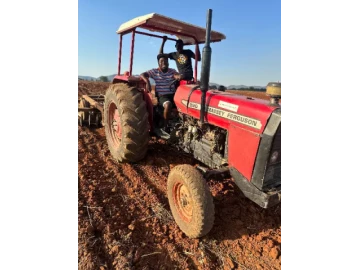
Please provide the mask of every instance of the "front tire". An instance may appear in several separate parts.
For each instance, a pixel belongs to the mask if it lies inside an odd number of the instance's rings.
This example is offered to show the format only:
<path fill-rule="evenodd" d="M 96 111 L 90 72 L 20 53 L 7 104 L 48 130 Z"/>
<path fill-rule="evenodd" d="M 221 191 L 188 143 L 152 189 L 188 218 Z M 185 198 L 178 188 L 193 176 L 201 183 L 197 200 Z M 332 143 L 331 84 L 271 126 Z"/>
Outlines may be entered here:
<path fill-rule="evenodd" d="M 182 231 L 190 238 L 198 238 L 204 236 L 212 229 L 214 222 L 214 216 L 215 214 L 213 200 L 210 190 L 200 172 L 190 165 L 177 165 L 169 174 L 167 185 L 167 191 L 169 203 L 174 219 Z"/>

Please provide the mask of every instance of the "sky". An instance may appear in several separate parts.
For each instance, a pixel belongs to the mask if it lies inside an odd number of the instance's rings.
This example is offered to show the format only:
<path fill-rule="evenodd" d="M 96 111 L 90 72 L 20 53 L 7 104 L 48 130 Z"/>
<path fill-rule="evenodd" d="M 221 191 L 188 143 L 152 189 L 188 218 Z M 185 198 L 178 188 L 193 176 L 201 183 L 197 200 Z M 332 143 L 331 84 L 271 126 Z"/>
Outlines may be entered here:
<path fill-rule="evenodd" d="M 201 0 L 165 1 L 112 1 L 78 0 L 78 75 L 95 77 L 117 74 L 119 42 L 119 35 L 115 33 L 121 24 L 136 17 L 152 13 L 157 13 L 202 27 L 206 27 L 207 10 L 212 8 L 212 30 L 220 32 L 226 36 L 225 40 L 211 44 L 212 53 L 211 55 L 210 82 L 221 84 L 226 86 L 231 85 L 266 86 L 269 81 L 281 81 L 281 0 L 241 0 L 205 1 Z M 139 74 L 149 69 L 157 67 L 157 56 L 162 39 L 140 35 L 136 35 L 134 53 L 133 74 Z M 123 36 L 123 51 L 121 71 L 129 70 L 131 34 Z M 166 41 L 163 52 L 171 52 L 175 50 L 173 41 Z M 177 70 L 175 62 L 170 60 L 168 66 Z M 201 63 L 198 63 L 198 78 L 201 73 Z M 192 49 L 195 53 L 195 46 L 185 46 L 185 49 Z M 204 45 L 199 45 L 201 53 Z"/>

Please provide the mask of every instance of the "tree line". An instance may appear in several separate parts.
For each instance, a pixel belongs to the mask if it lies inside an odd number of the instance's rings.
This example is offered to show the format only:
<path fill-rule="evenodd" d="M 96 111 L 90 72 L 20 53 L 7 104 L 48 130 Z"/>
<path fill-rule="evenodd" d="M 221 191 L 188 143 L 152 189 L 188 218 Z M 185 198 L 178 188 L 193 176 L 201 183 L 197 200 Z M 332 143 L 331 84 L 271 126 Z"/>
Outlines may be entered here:
<path fill-rule="evenodd" d="M 90 78 L 88 79 L 78 78 L 78 80 L 83 80 L 92 81 L 96 81 L 109 82 L 108 78 L 105 76 L 101 76 L 97 79 Z"/>
<path fill-rule="evenodd" d="M 266 91 L 266 88 L 254 88 L 252 85 L 251 87 L 247 87 L 231 88 L 231 90 L 244 90 L 261 91 Z M 211 85 L 210 84 L 209 89 L 213 90 L 217 90 L 224 91 L 228 88 L 222 85 L 217 86 L 215 85 Z M 108 77 L 104 76 L 101 76 L 97 79 L 91 79 L 90 77 L 89 81 L 96 81 L 109 82 Z M 85 80 L 80 78 L 79 78 L 79 80 Z"/>

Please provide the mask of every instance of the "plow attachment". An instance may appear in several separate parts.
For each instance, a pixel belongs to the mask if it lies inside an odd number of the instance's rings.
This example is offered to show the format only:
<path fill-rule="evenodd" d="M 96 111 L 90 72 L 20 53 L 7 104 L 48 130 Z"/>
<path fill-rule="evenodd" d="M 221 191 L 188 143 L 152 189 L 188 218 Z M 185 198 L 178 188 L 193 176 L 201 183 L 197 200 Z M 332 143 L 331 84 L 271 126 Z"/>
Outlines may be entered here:
<path fill-rule="evenodd" d="M 82 126 L 86 125 L 90 127 L 91 126 L 99 127 L 104 124 L 103 123 L 103 116 L 104 110 L 103 112 L 104 95 L 83 95 L 78 101 L 78 123 L 81 127 Z"/>

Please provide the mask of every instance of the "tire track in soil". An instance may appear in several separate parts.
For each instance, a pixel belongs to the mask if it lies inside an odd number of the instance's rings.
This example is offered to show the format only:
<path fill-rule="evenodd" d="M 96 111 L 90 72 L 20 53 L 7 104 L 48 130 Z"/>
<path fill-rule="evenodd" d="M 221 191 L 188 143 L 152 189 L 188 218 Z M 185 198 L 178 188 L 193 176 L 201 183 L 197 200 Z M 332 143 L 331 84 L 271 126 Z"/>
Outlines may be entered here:
<path fill-rule="evenodd" d="M 108 189 L 115 187 L 118 193 L 123 194 L 129 198 L 125 201 L 124 199 L 117 201 L 111 200 L 115 205 L 111 208 L 115 208 L 120 203 L 125 209 L 121 212 L 127 212 L 126 203 L 131 203 L 137 207 L 137 211 L 134 211 L 133 217 L 145 215 L 145 219 L 149 218 L 150 213 L 155 213 L 150 206 L 145 211 L 143 203 L 136 199 L 137 197 L 144 198 L 144 201 L 152 202 L 152 205 L 161 205 L 170 214 L 170 210 L 167 203 L 167 199 L 164 195 L 166 191 L 166 175 L 169 170 L 168 168 L 165 174 L 160 173 L 153 167 L 147 168 L 146 162 L 150 161 L 150 163 L 157 163 L 157 160 L 151 162 L 152 156 L 139 164 L 119 164 L 113 161 L 108 150 L 106 150 L 106 141 L 99 130 L 95 132 L 89 130 L 84 139 L 82 148 L 85 148 L 84 152 L 90 152 L 87 161 L 92 160 L 92 163 L 101 166 L 98 156 L 102 157 L 102 166 L 106 168 L 102 173 L 101 169 L 99 177 L 107 171 L 111 185 Z M 179 231 L 173 221 L 168 227 L 161 227 L 162 221 L 155 218 L 151 220 L 154 224 L 145 223 L 145 228 L 140 223 L 135 226 L 141 228 L 141 230 L 135 230 L 133 234 L 136 239 L 145 239 L 149 237 L 149 234 L 138 233 L 144 229 L 155 231 L 159 237 L 166 237 L 166 231 L 174 231 L 173 236 L 174 241 L 171 239 L 167 250 L 181 254 L 181 250 L 186 250 L 190 253 L 196 252 L 194 244 L 186 242 L 181 231 Z M 210 259 L 220 265 L 224 265 L 224 254 L 212 241 L 204 242 L 202 246 L 202 251 L 206 253 Z M 221 199 L 215 200 L 215 204 L 218 208 L 222 206 L 221 200 L 226 200 L 226 204 L 231 205 L 236 201 L 240 209 L 246 212 L 242 215 L 249 216 L 253 215 L 249 209 L 253 209 L 244 206 L 239 198 L 235 198 L 227 193 Z M 221 215 L 216 215 L 220 218 L 216 220 L 214 228 L 214 235 L 219 234 L 218 238 L 220 241 L 224 228 L 224 224 L 229 223 L 229 220 L 223 219 Z M 180 159 L 177 162 L 173 161 L 180 158 L 166 158 L 176 164 L 165 165 L 169 168 L 177 164 L 187 163 Z M 243 244 L 243 249 L 245 254 L 255 256 L 250 252 L 253 248 L 248 245 Z M 149 152 L 153 154 L 163 154 L 161 149 L 156 149 L 156 147 L 150 147 Z M 153 246 L 152 250 L 156 250 L 158 246 L 151 245 L 153 240 L 156 243 L 161 241 L 156 238 L 150 238 L 147 244 Z M 126 225 L 131 225 L 130 220 L 125 220 L 124 228 L 126 229 Z M 209 181 L 210 186 L 215 186 L 219 184 Z M 226 190 L 235 186 L 228 183 Z M 193 270 L 196 264 L 193 261 L 190 265 Z M 161 244 L 169 242 L 168 240 L 162 239 Z M 205 256 L 200 253 L 198 261 Z M 217 225 L 220 229 L 219 233 L 215 230 Z M 135 249 L 139 249 L 139 245 L 135 245 Z M 264 267 L 269 264 L 264 261 Z M 191 163 L 188 157 L 186 162 Z M 124 195 L 120 195 L 119 198 L 124 198 Z M 116 183 L 112 180 L 116 177 Z M 105 203 L 111 203 L 110 199 Z M 220 184 L 222 189 L 224 184 Z M 170 261 L 172 266 L 174 261 Z M 132 194 L 138 194 L 136 197 Z M 135 251 L 129 250 L 130 253 Z M 255 209 L 251 211 L 259 211 Z M 216 212 L 222 213 L 220 210 Z M 163 261 L 163 257 L 159 260 Z M 154 265 L 152 261 L 150 265 Z M 236 218 L 236 213 L 233 218 Z"/>
<path fill-rule="evenodd" d="M 157 197 L 159 193 L 156 187 L 146 189 L 145 185 L 150 185 L 150 183 L 146 183 L 139 185 L 139 180 L 141 180 L 141 176 L 137 175 L 136 171 L 131 171 L 131 166 L 128 164 L 116 164 L 109 156 L 99 143 L 93 143 L 97 140 L 92 134 L 85 136 L 80 144 L 80 149 L 85 148 L 85 150 L 91 153 L 85 160 L 85 165 L 90 159 L 96 165 L 100 165 L 101 161 L 97 157 L 102 156 L 106 171 L 111 172 L 108 176 L 116 178 L 116 183 L 109 179 L 112 184 L 104 194 L 108 193 L 110 188 L 115 184 L 111 191 L 115 190 L 119 193 L 121 198 L 127 197 L 128 198 L 116 201 L 109 199 L 106 203 L 113 203 L 112 209 L 120 204 L 123 209 L 119 212 L 129 212 L 125 204 L 131 202 L 130 207 L 132 218 L 124 218 L 119 222 L 124 225 L 121 229 L 125 229 L 123 235 L 119 238 L 133 234 L 138 239 L 148 239 L 147 247 L 143 248 L 136 243 L 127 241 L 127 245 L 132 244 L 133 247 L 126 251 L 129 254 L 127 259 L 131 259 L 130 263 L 123 261 L 119 268 L 135 265 L 138 261 L 141 254 L 150 253 L 154 250 L 161 250 L 161 259 L 157 258 L 156 262 L 161 262 L 161 266 L 167 265 L 169 269 L 177 266 L 167 253 L 167 249 L 179 253 L 175 244 L 170 244 L 166 250 L 162 249 L 160 244 L 152 244 L 161 242 L 158 236 L 162 236 L 168 229 L 167 225 L 161 227 L 160 222 L 156 217 L 151 220 L 153 224 L 146 223 L 145 225 L 139 224 L 132 222 L 142 215 L 147 215 L 149 219 L 149 209 L 144 210 L 144 204 L 137 199 L 133 194 L 140 193 L 140 197 L 144 196 L 156 206 L 162 207 L 160 201 Z M 93 263 L 101 262 L 108 267 L 111 261 L 111 259 L 99 254 L 106 251 L 98 249 L 96 254 L 100 259 Z M 94 230 L 94 234 L 98 233 L 104 230 L 104 226 L 102 226 L 101 222 L 104 216 L 97 218 L 100 223 Z M 185 257 L 179 256 L 180 260 L 178 267 L 182 269 L 188 267 Z M 88 199 L 85 203 L 95 205 L 101 204 L 101 199 L 94 200 Z M 126 226 L 130 227 L 133 226 L 140 229 L 132 231 L 134 232 L 127 231 Z M 111 225 L 106 227 L 108 231 L 119 230 Z M 103 190 L 105 190 L 104 183 L 108 180 L 103 178 L 101 184 Z M 101 244 L 104 245 L 104 239 L 100 240 L 98 245 L 94 244 L 95 248 Z M 85 175 L 80 174 L 80 180 L 85 180 Z M 149 231 L 154 231 L 156 236 L 149 235 Z M 150 265 L 154 266 L 156 263 L 150 259 Z M 95 197 L 90 190 L 89 198 Z M 162 202 L 166 199 L 162 196 Z M 128 178 L 131 173 L 132 179 Z M 84 197 L 79 195 L 80 200 Z M 142 260 L 146 263 L 146 258 Z M 149 243 L 152 248 L 148 247 Z M 138 265 L 142 266 L 143 262 Z M 146 194 L 142 194 L 144 190 Z M 141 232 L 145 231 L 145 235 Z M 165 261 L 169 261 L 168 265 Z M 80 164 L 80 171 L 82 170 Z M 174 221 L 172 225 L 175 226 Z M 97 216 L 93 219 L 96 220 Z M 93 176 L 91 173 L 89 176 Z"/>
<path fill-rule="evenodd" d="M 126 167 L 123 171 L 129 178 L 136 179 L 141 186 L 141 190 L 145 189 L 149 190 L 148 194 L 144 196 L 145 202 L 153 202 L 151 207 L 149 209 L 156 217 L 154 220 L 155 225 L 156 235 L 155 242 L 160 242 L 167 245 L 167 249 L 173 252 L 176 251 L 175 258 L 179 258 L 186 262 L 186 258 L 181 255 L 184 248 L 188 250 L 191 248 L 189 244 L 185 246 L 177 244 L 178 240 L 176 240 L 179 236 L 181 239 L 185 236 L 177 227 L 172 217 L 166 195 L 166 185 L 167 173 L 170 169 L 172 167 L 178 164 L 191 163 L 191 159 L 188 157 L 174 156 L 170 159 L 171 165 L 167 165 L 165 159 L 159 158 L 154 159 L 150 156 L 162 156 L 167 153 L 159 147 L 164 146 L 160 144 L 156 144 L 153 139 L 154 145 L 150 144 L 148 154 L 148 158 L 144 161 Z M 155 166 L 150 166 L 146 163 L 148 162 L 161 168 L 165 161 L 167 169 L 158 170 L 154 170 Z M 169 238 L 173 240 L 167 241 L 166 236 L 167 232 L 170 232 Z M 195 266 L 190 258 L 189 260 L 193 270 Z M 156 223 L 159 222 L 163 225 L 160 229 Z"/>

